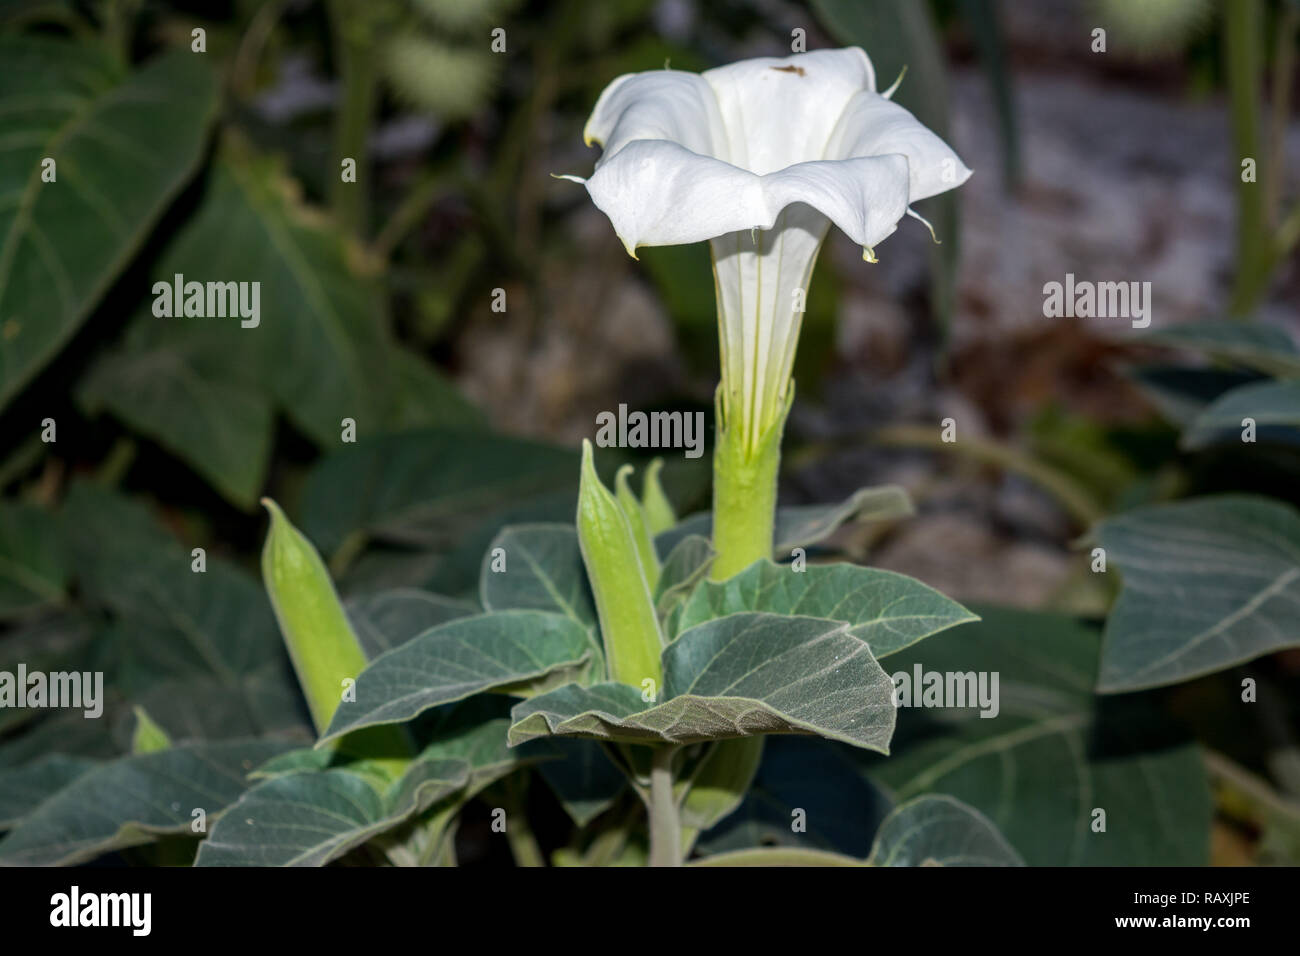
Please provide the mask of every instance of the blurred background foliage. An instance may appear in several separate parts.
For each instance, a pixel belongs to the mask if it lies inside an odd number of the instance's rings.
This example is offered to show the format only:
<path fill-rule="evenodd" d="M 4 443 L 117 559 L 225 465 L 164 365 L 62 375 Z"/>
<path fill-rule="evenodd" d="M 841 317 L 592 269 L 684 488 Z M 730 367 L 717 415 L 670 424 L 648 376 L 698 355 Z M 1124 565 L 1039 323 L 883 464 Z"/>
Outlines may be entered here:
<path fill-rule="evenodd" d="M 255 502 L 273 493 L 326 555 L 346 595 L 408 584 L 459 597 L 474 592 L 481 552 L 506 522 L 571 519 L 577 475 L 574 441 L 592 431 L 595 412 L 619 406 L 710 410 L 718 356 L 712 280 L 705 246 L 649 249 L 633 264 L 580 188 L 549 175 L 591 170 L 580 129 L 599 92 L 615 75 L 665 66 L 695 71 L 751 55 L 784 55 L 801 29 L 808 49 L 857 43 L 870 53 L 883 86 L 907 68 L 897 99 L 955 146 L 977 173 L 968 187 L 921 204 L 940 241 L 906 222 L 870 268 L 837 235 L 829 238 L 808 299 L 782 493 L 786 503 L 837 501 L 863 485 L 901 483 L 918 503 L 916 519 L 845 527 L 834 549 L 917 577 L 959 599 L 1010 606 L 1003 630 L 1028 627 L 1025 611 L 1075 614 L 1042 625 L 1072 662 L 1116 595 L 1115 577 L 1092 574 L 1079 538 L 1097 520 L 1136 506 L 1220 491 L 1253 492 L 1300 504 L 1300 417 L 1292 388 L 1300 296 L 1300 132 L 1294 108 L 1300 4 L 1287 0 L 1055 0 L 1035 4 L 972 0 L 264 0 L 5 0 L 0 3 L 0 487 L 0 661 L 99 661 L 109 672 L 115 698 L 107 725 L 6 710 L 0 726 L 0 766 L 19 767 L 53 746 L 67 759 L 51 779 L 126 748 L 138 705 L 172 735 L 216 739 L 306 727 L 252 571 L 264 524 Z M 1190 721 L 1208 746 L 1218 814 L 1211 847 L 1216 862 L 1295 860 L 1300 838 L 1299 652 L 1287 649 L 1255 667 L 1290 703 L 1251 725 L 1229 706 L 1241 676 L 1232 669 L 1157 694 L 1159 709 Z M 1041 284 L 1079 278 L 1153 281 L 1155 321 L 1145 336 L 1105 320 L 1043 319 Z M 261 325 L 156 318 L 151 286 L 174 276 L 261 282 Z M 1220 402 L 1238 388 L 1272 383 L 1276 412 L 1258 446 L 1229 441 Z M 670 460 L 664 478 L 682 514 L 708 506 L 708 460 Z M 202 546 L 224 590 L 187 605 L 189 551 Z M 714 845 L 767 827 L 758 803 L 733 819 Z M 1193 837 L 1175 853 L 1140 859 L 1197 862 L 1207 849 Z M 1154 771 L 1187 781 L 1182 750 Z M 57 157 L 57 190 L 39 180 L 42 157 Z M 956 419 L 959 442 L 940 442 L 938 421 Z M 780 764 L 766 765 L 759 785 L 781 789 Z M 908 762 L 881 771 L 906 792 Z M 357 443 L 342 442 L 343 419 L 355 421 Z M 1031 863 L 1055 858 L 1017 843 Z"/>

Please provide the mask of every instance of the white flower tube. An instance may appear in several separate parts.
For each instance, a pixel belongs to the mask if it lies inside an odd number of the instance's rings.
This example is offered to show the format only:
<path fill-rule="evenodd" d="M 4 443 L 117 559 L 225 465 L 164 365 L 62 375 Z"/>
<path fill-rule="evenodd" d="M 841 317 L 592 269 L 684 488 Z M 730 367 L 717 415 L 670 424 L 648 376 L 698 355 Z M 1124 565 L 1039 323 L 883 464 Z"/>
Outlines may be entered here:
<path fill-rule="evenodd" d="M 791 377 L 805 296 L 818 250 L 832 222 L 864 249 L 864 258 L 875 261 L 873 247 L 891 234 L 912 203 L 960 185 L 971 173 L 951 149 L 907 111 L 876 91 L 874 69 L 862 49 L 849 48 L 743 61 L 699 74 L 668 70 L 622 75 L 605 88 L 586 126 L 585 140 L 605 148 L 591 178 L 565 177 L 583 183 L 633 257 L 637 247 L 710 241 L 715 270 L 722 366 L 719 391 L 714 516 L 715 577 L 729 577 L 760 557 L 770 556 L 780 436 L 793 394 Z"/>

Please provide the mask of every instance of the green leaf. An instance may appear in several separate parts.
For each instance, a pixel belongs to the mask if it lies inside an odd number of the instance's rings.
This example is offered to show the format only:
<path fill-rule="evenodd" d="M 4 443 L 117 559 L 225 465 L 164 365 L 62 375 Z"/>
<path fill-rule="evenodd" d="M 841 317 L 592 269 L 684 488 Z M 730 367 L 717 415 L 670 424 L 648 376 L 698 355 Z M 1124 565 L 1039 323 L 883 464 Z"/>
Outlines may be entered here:
<path fill-rule="evenodd" d="M 480 598 L 487 611 L 518 610 L 537 610 L 563 614 L 594 633 L 597 625 L 596 611 L 583 563 L 576 530 L 572 525 L 550 524 L 506 526 L 493 540 L 484 556 L 480 573 Z M 493 571 L 494 557 L 499 547 L 504 552 L 505 570 Z"/>
<path fill-rule="evenodd" d="M 1023 866 L 1023 860 L 987 817 L 975 809 L 951 797 L 942 795 L 925 795 L 914 799 L 896 808 L 882 823 L 867 863 L 877 866 Z"/>
<path fill-rule="evenodd" d="M 657 611 L 661 618 L 666 618 L 688 597 L 692 589 L 708 574 L 714 555 L 709 539 L 699 535 L 688 535 L 677 542 L 663 562 L 655 598 Z M 673 633 L 681 628 L 674 628 Z"/>
<path fill-rule="evenodd" d="M 69 865 L 87 861 L 113 850 L 150 842 L 159 835 L 191 833 L 192 810 L 203 809 L 209 822 L 238 798 L 245 788 L 246 773 L 289 745 L 283 741 L 263 739 L 180 745 L 167 750 L 131 756 L 88 770 L 39 805 L 0 841 L 0 865 Z"/>
<path fill-rule="evenodd" d="M 483 413 L 466 399 L 455 385 L 434 366 L 412 351 L 400 347 L 392 350 L 393 380 L 392 407 L 388 414 L 388 427 L 394 431 L 436 426 L 453 427 L 482 427 L 487 424 Z"/>
<path fill-rule="evenodd" d="M 1141 339 L 1146 343 L 1201 352 L 1211 357 L 1275 376 L 1300 376 L 1300 350 L 1287 332 L 1279 327 L 1235 320 L 1212 320 L 1201 322 L 1183 323 L 1146 333 Z"/>
<path fill-rule="evenodd" d="M 368 659 L 373 659 L 424 632 L 449 621 L 481 613 L 472 603 L 412 588 L 396 588 L 390 590 L 353 597 L 344 602 L 346 612 Z"/>
<path fill-rule="evenodd" d="M 575 503 L 579 459 L 573 451 L 476 430 L 428 429 L 362 440 L 330 455 L 314 468 L 303 491 L 300 526 L 324 553 L 332 553 L 351 532 L 361 531 L 385 541 L 416 547 L 446 546 L 493 511 L 557 489 L 572 492 Z"/>
<path fill-rule="evenodd" d="M 928 793 L 947 793 L 984 813 L 1030 865 L 1203 865 L 1208 861 L 1211 802 L 1199 748 L 1146 694 L 1102 699 L 1093 695 L 1099 647 L 1097 631 L 1061 615 L 980 607 L 981 621 L 927 640 L 890 660 L 897 673 L 933 672 L 945 675 L 983 672 L 998 675 L 997 716 L 981 717 L 978 707 L 901 708 L 891 756 L 887 760 L 841 748 L 898 802 Z M 1106 811 L 1106 832 L 1093 832 L 1095 807 Z"/>
<path fill-rule="evenodd" d="M 753 782 L 762 758 L 764 747 L 761 740 L 758 746 L 751 746 L 753 740 L 712 744 L 702 759 L 702 763 L 679 788 L 681 826 L 698 830 L 708 830 L 735 811 L 745 798 Z"/>
<path fill-rule="evenodd" d="M 827 741 L 790 737 L 767 738 L 758 771 L 740 806 L 719 825 L 704 834 L 696 847 L 701 853 L 715 854 L 765 845 L 776 845 L 833 851 L 861 859 L 867 856 L 880 823 L 892 807 L 890 801 L 864 778 L 855 762 L 847 757 L 842 746 Z M 804 832 L 795 832 L 792 828 L 795 810 L 804 810 Z"/>
<path fill-rule="evenodd" d="M 922 583 L 901 574 L 849 564 L 810 565 L 802 572 L 768 562 L 758 562 L 725 582 L 705 581 L 696 588 L 683 608 L 678 628 L 686 629 L 714 618 L 747 611 L 822 618 L 847 623 L 853 636 L 867 643 L 878 660 L 942 630 L 979 619 L 965 608 Z"/>
<path fill-rule="evenodd" d="M 135 72 L 125 73 L 102 47 L 27 34 L 0 37 L 0 106 L 5 116 L 5 148 L 0 170 L 0 312 L 0 409 L 53 357 L 72 336 L 117 275 L 132 258 L 166 206 L 198 164 L 215 108 L 217 84 L 204 59 L 181 50 L 163 54 Z M 55 160 L 56 181 L 42 182 L 44 158 Z"/>
<path fill-rule="evenodd" d="M 913 514 L 911 500 L 902 488 L 893 485 L 860 489 L 843 502 L 833 505 L 791 506 L 777 509 L 774 532 L 774 553 L 786 555 L 795 547 L 807 547 L 822 542 L 848 521 L 867 522 L 891 520 Z M 711 535 L 711 514 L 706 512 L 689 516 L 675 527 L 657 536 L 655 542 L 660 558 L 666 560 L 674 547 L 689 535 L 698 535 L 709 539 Z"/>
<path fill-rule="evenodd" d="M 103 636 L 115 671 L 113 683 L 181 739 L 192 736 L 239 736 L 278 730 L 300 723 L 288 709 L 300 701 L 268 602 L 260 585 L 250 575 L 215 556 L 208 556 L 204 573 L 193 572 L 191 553 L 157 524 L 145 505 L 84 480 L 72 484 L 62 516 L 71 544 L 70 551 L 83 596 L 92 605 L 109 608 L 118 618 Z"/>
<path fill-rule="evenodd" d="M 1253 419 L 1257 427 L 1256 438 L 1263 441 L 1275 438 L 1295 443 L 1300 437 L 1300 381 L 1270 381 L 1236 388 L 1221 396 L 1195 418 L 1183 439 L 1184 445 L 1191 448 L 1203 447 L 1218 441 L 1240 442 L 1245 418 Z"/>
<path fill-rule="evenodd" d="M 46 510 L 18 501 L 0 502 L 0 619 L 13 617 L 59 603 L 64 599 L 68 571 L 57 520 Z"/>
<path fill-rule="evenodd" d="M 20 766 L 0 768 L 0 830 L 11 829 L 45 800 L 90 770 L 100 765 L 100 761 L 85 757 L 54 753 Z"/>
<path fill-rule="evenodd" d="M 603 748 L 591 741 L 562 738 L 556 738 L 547 742 L 559 751 L 559 759 L 546 761 L 538 767 L 538 771 L 576 825 L 585 826 L 612 806 L 628 783 L 623 772 L 610 761 Z"/>
<path fill-rule="evenodd" d="M 726 852 L 691 862 L 689 866 L 706 867 L 862 867 L 868 865 L 865 861 L 844 855 L 822 850 L 787 847 L 763 847 Z"/>
<path fill-rule="evenodd" d="M 1259 373 L 1219 367 L 1198 368 L 1182 365 L 1148 364 L 1123 368 L 1124 375 L 1135 383 L 1162 416 L 1179 426 L 1188 426 L 1214 401 L 1233 389 L 1260 381 Z"/>
<path fill-rule="evenodd" d="M 359 676 L 355 686 L 356 700 L 342 703 L 320 742 L 331 740 L 362 727 L 406 721 L 433 707 L 489 690 L 524 695 L 552 685 L 558 679 L 572 678 L 590 659 L 589 635 L 582 627 L 563 615 L 532 611 L 508 611 L 454 620 L 430 630 L 372 661 Z"/>
<path fill-rule="evenodd" d="M 77 612 L 61 610 L 22 622 L 6 632 L 0 644 L 0 670 L 15 673 L 20 663 L 25 665 L 28 672 L 81 671 L 97 669 L 91 658 L 94 641 L 99 629 L 91 617 Z M 6 734 L 20 725 L 47 714 L 44 708 L 9 706 L 0 708 L 0 735 Z M 78 710 L 77 717 L 80 724 L 88 723 Z"/>
<path fill-rule="evenodd" d="M 1123 587 L 1107 621 L 1098 690 L 1113 693 L 1171 684 L 1226 668 L 1283 648 L 1300 645 L 1295 609 L 1300 600 L 1300 514 L 1290 506 L 1270 499 L 1245 496 L 1218 496 L 1138 509 L 1102 522 L 1097 535 L 1109 561 L 1119 568 Z"/>
<path fill-rule="evenodd" d="M 207 374 L 192 360 L 191 349 L 181 342 L 159 341 L 110 352 L 96 363 L 79 386 L 77 398 L 83 409 L 92 416 L 104 408 L 139 432 L 154 439 L 191 466 L 225 498 L 240 507 L 251 510 L 264 484 L 273 435 L 273 407 L 269 397 L 244 383 L 225 381 Z M 157 323 L 188 320 L 160 319 L 147 315 L 136 321 Z"/>
<path fill-rule="evenodd" d="M 195 866 L 321 866 L 396 826 L 461 787 L 468 779 L 469 766 L 464 760 L 415 760 L 401 779 L 384 791 L 363 775 L 344 769 L 284 775 L 265 780 L 249 789 L 213 829 L 211 836 L 201 845 Z"/>
<path fill-rule="evenodd" d="M 865 643 L 851 636 L 845 624 L 817 619 L 760 614 L 737 614 L 704 623 L 685 632 L 664 650 L 664 704 L 647 704 L 639 689 L 624 684 L 566 685 L 515 706 L 509 742 L 516 744 L 547 735 L 572 736 L 636 743 L 690 743 L 771 733 L 812 733 L 886 753 L 894 725 L 893 686 Z"/>

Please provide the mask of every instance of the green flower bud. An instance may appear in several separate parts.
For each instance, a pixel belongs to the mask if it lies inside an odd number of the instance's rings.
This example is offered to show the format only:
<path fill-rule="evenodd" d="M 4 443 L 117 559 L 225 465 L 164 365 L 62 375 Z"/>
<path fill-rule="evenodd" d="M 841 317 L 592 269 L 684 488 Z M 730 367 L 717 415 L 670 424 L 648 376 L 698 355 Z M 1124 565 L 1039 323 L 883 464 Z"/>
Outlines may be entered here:
<path fill-rule="evenodd" d="M 262 555 L 263 577 L 279 626 L 318 733 L 324 731 L 341 701 L 345 679 L 354 679 L 366 665 L 366 657 L 339 600 L 329 574 L 315 547 L 294 527 L 274 501 L 266 497 L 261 501 L 271 515 L 271 522 Z"/>
<path fill-rule="evenodd" d="M 618 502 L 628 520 L 650 592 L 654 594 L 657 587 L 660 574 L 660 565 L 642 505 L 633 492 L 629 484 L 628 477 L 633 471 L 632 465 L 623 465 L 616 474 L 615 483 L 615 494 Z"/>
<path fill-rule="evenodd" d="M 648 467 L 645 475 L 642 502 L 647 524 L 651 535 L 656 535 L 675 526 L 678 522 L 675 512 L 660 483 L 659 476 L 663 466 L 663 458 L 655 458 Z"/>
<path fill-rule="evenodd" d="M 639 555 L 635 536 L 628 517 L 613 495 L 603 485 L 595 472 L 590 441 L 584 441 L 576 525 L 582 554 L 598 612 L 610 679 L 639 687 L 648 679 L 653 681 L 654 694 L 658 695 L 662 682 L 661 654 L 662 641 L 651 593 Z"/>

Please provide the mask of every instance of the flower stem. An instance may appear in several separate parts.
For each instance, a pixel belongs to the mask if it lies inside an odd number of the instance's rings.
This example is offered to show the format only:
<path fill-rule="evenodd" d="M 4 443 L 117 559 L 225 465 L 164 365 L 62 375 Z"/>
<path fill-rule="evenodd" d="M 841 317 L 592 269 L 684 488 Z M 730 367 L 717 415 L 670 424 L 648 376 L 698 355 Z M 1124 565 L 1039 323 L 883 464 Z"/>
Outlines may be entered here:
<path fill-rule="evenodd" d="M 716 554 L 711 571 L 713 580 L 724 580 L 738 573 L 757 560 L 772 557 L 781 439 L 793 394 L 792 386 L 785 407 L 752 449 L 746 447 L 744 422 L 726 422 L 720 406 L 717 412 L 718 432 L 714 455 L 714 475 L 712 544 Z"/>
<path fill-rule="evenodd" d="M 673 760 L 678 748 L 671 746 L 655 747 L 652 758 L 649 809 L 650 837 L 650 866 L 681 866 L 681 828 L 679 812 L 673 790 Z"/>

